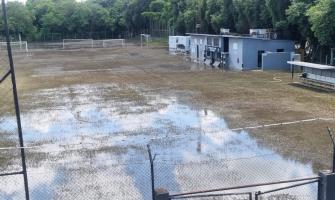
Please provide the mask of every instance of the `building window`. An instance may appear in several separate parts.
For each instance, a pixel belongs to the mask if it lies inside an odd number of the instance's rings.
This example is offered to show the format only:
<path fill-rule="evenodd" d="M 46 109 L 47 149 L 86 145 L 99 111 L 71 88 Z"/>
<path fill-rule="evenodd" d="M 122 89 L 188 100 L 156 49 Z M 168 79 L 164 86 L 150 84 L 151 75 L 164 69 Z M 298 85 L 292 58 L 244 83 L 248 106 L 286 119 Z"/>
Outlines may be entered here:
<path fill-rule="evenodd" d="M 202 45 L 203 44 L 203 40 L 201 38 L 200 40 L 200 44 Z"/>
<path fill-rule="evenodd" d="M 277 49 L 277 52 L 284 52 L 284 49 Z"/>
<path fill-rule="evenodd" d="M 197 39 L 195 37 L 194 42 L 196 45 L 197 43 Z"/>
<path fill-rule="evenodd" d="M 218 47 L 220 46 L 219 38 L 214 38 L 214 42 L 213 46 Z"/>
<path fill-rule="evenodd" d="M 176 42 L 177 44 L 179 42 L 177 37 Z"/>
<path fill-rule="evenodd" d="M 207 45 L 212 46 L 212 38 L 208 37 L 207 40 Z"/>

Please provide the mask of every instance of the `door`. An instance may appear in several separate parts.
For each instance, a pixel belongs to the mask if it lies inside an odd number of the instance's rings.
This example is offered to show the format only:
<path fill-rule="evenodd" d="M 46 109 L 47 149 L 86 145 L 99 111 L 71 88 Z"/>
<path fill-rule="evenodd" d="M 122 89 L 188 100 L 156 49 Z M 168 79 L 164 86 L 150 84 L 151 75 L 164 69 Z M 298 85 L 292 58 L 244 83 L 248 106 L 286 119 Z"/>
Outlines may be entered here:
<path fill-rule="evenodd" d="M 199 45 L 197 45 L 197 58 L 199 58 Z"/>
<path fill-rule="evenodd" d="M 223 52 L 229 52 L 229 38 L 228 37 L 224 37 L 223 44 L 224 42 L 224 47 Z"/>
<path fill-rule="evenodd" d="M 261 69 L 262 67 L 262 54 L 266 52 L 264 50 L 260 50 L 259 52 L 258 50 L 258 68 Z"/>

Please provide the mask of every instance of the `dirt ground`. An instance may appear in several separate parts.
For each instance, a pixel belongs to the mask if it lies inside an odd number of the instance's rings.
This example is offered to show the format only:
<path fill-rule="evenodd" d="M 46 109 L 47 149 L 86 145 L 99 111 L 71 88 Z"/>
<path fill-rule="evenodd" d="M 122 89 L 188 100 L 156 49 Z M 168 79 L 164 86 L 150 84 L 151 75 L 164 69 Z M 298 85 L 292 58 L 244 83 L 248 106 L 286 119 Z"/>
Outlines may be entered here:
<path fill-rule="evenodd" d="M 325 118 L 329 119 L 278 126 L 253 129 L 248 132 L 256 139 L 258 145 L 270 148 L 287 158 L 305 163 L 311 163 L 315 171 L 331 167 L 331 157 L 332 153 L 331 142 L 326 129 L 328 126 L 335 129 L 335 93 L 312 90 L 308 88 L 298 87 L 294 84 L 298 79 L 291 80 L 291 74 L 287 72 L 269 71 L 247 71 L 243 72 L 225 71 L 214 69 L 190 62 L 186 57 L 169 55 L 166 49 L 158 48 L 141 48 L 137 46 L 130 45 L 125 48 L 107 49 L 51 50 L 36 49 L 30 51 L 28 55 L 23 54 L 15 55 L 18 87 L 22 112 L 27 114 L 31 110 L 41 108 L 51 108 L 56 107 L 60 103 L 52 100 L 39 101 L 30 95 L 31 93 L 66 86 L 92 84 L 118 84 L 122 89 L 112 93 L 102 93 L 103 99 L 116 98 L 121 101 L 133 101 L 142 106 L 148 105 L 145 99 L 134 87 L 145 88 L 146 92 L 168 95 L 173 93 L 182 102 L 193 107 L 213 110 L 216 115 L 223 117 L 231 129 L 317 118 Z"/>
<path fill-rule="evenodd" d="M 168 55 L 167 50 L 155 48 L 145 49 L 133 46 L 121 49 L 90 49 L 66 51 L 52 50 L 33 50 L 28 57 L 16 59 L 19 92 L 23 106 L 23 111 L 29 110 L 32 105 L 25 98 L 25 94 L 34 90 L 58 87 L 63 85 L 76 84 L 105 83 L 115 83 L 127 85 L 142 85 L 158 92 L 181 91 L 188 91 L 179 95 L 190 103 L 214 110 L 228 121 L 230 128 L 234 128 L 291 121 L 315 118 L 333 118 L 335 114 L 335 97 L 333 93 L 312 90 L 308 88 L 302 88 L 292 85 L 291 74 L 283 72 L 266 72 L 260 71 L 238 72 L 215 70 L 191 63 L 181 56 Z M 305 123 L 298 126 L 290 125 L 283 127 L 258 129 L 251 132 L 262 143 L 270 145 L 286 154 L 303 154 L 303 161 L 315 160 L 320 165 L 324 167 L 329 165 L 328 159 L 331 153 L 331 145 L 326 130 L 327 125 L 335 128 L 335 122 L 321 122 Z M 125 94 L 120 94 L 124 97 L 135 98 L 125 90 Z M 41 68 L 46 69 L 43 74 L 37 73 Z M 190 90 L 192 95 L 187 95 Z"/>

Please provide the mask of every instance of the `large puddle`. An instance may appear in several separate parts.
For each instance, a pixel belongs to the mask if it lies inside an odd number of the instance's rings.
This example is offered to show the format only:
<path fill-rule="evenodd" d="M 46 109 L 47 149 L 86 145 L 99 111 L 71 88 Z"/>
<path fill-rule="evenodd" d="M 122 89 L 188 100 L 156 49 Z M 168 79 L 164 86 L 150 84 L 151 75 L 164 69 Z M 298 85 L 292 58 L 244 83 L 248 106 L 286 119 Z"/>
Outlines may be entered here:
<path fill-rule="evenodd" d="M 43 90 L 28 95 L 34 105 L 29 112 L 23 112 L 22 117 L 25 143 L 36 148 L 28 149 L 29 176 L 31 199 L 151 199 L 150 180 L 150 171 L 146 145 L 149 144 L 155 157 L 155 181 L 156 187 L 165 187 L 172 193 L 218 188 L 310 176 L 314 175 L 311 165 L 290 160 L 265 147 L 259 146 L 254 138 L 244 131 L 236 132 L 230 130 L 224 119 L 218 116 L 211 110 L 192 106 L 179 100 L 178 95 L 161 95 L 150 92 L 139 91 L 135 88 L 121 88 L 113 84 L 108 85 L 85 85 Z M 0 199 L 20 199 L 24 197 L 21 176 L 13 176 L 0 179 Z M 315 195 L 315 185 L 308 185 L 289 192 L 289 194 L 306 197 Z M 11 115 L 0 119 L 0 132 L 13 131 L 4 125 L 15 121 Z M 5 170 L 10 171 L 18 168 L 18 163 L 14 162 L 13 166 L 8 166 Z M 22 102 L 24 107 L 28 107 L 27 103 Z"/>

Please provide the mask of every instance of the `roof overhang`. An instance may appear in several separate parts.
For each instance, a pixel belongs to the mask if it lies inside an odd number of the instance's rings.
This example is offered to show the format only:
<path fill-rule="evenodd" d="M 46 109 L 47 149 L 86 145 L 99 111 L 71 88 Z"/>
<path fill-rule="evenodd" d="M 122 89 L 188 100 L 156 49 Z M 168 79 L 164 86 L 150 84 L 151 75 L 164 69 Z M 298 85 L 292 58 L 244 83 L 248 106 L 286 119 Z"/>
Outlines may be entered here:
<path fill-rule="evenodd" d="M 286 63 L 293 65 L 305 67 L 310 68 L 324 70 L 335 70 L 335 67 L 333 66 L 318 64 L 305 62 L 297 61 L 289 61 Z"/>
<path fill-rule="evenodd" d="M 228 38 L 243 39 L 251 39 L 255 40 L 272 41 L 285 41 L 294 42 L 291 40 L 281 40 L 277 39 L 263 38 L 253 37 L 249 35 L 238 35 L 228 34 L 220 35 L 208 34 L 192 33 L 187 33 L 185 34 L 190 36 L 207 37 L 219 37 L 224 38 L 224 37 Z"/>

